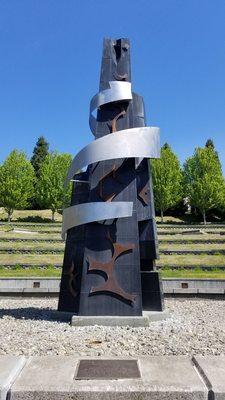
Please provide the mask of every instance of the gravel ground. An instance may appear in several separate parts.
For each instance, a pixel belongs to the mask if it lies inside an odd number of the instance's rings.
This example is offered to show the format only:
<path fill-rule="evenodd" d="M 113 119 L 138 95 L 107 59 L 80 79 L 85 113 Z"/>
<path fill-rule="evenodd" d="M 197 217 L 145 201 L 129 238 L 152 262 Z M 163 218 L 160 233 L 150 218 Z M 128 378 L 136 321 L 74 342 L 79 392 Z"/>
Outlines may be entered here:
<path fill-rule="evenodd" d="M 142 355 L 182 355 L 207 354 L 218 355 L 225 352 L 225 304 L 224 300 L 200 299 L 166 299 L 166 306 L 171 312 L 171 317 L 164 321 L 151 323 L 150 328 L 110 327 L 71 327 L 68 323 L 55 321 L 51 310 L 55 310 L 57 306 L 57 299 L 18 298 L 0 299 L 0 354 L 31 355 L 69 355 L 74 354 L 82 356 L 119 355 L 127 355 L 131 356 Z"/>

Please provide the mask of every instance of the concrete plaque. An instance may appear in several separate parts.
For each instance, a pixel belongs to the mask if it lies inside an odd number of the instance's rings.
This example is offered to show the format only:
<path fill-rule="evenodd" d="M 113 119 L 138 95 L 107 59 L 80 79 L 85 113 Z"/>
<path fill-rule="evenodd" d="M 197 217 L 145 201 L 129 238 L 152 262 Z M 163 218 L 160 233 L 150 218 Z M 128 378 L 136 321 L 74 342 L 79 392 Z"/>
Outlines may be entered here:
<path fill-rule="evenodd" d="M 107 359 L 109 360 L 81 360 L 79 363 L 76 375 L 75 374 L 75 379 L 80 380 L 102 380 L 125 379 L 134 379 L 141 378 L 140 371 L 138 365 L 138 360 L 113 360 Z"/>

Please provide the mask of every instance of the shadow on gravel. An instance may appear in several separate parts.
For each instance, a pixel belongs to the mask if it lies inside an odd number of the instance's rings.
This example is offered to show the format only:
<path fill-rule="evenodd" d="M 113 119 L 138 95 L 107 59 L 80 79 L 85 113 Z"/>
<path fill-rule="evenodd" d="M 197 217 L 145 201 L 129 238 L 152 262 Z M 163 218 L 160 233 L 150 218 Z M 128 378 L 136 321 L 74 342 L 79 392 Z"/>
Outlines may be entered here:
<path fill-rule="evenodd" d="M 32 307 L 27 307 L 29 308 L 24 308 L 4 309 L 0 309 L 0 319 L 4 318 L 6 315 L 15 319 L 28 320 L 34 320 L 51 321 L 55 321 L 60 323 L 69 322 L 71 321 L 72 315 L 74 315 L 74 313 L 59 312 L 60 311 L 50 309 L 48 308 L 43 308 L 43 309 Z"/>

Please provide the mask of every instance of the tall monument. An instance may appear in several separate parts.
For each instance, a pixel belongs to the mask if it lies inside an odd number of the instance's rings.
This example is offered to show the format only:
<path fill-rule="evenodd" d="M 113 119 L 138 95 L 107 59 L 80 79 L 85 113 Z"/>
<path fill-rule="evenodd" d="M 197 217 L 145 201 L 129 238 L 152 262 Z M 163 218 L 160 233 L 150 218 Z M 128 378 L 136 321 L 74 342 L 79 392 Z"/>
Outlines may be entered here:
<path fill-rule="evenodd" d="M 67 183 L 73 179 L 73 192 L 70 206 L 64 210 L 62 233 L 66 240 L 58 309 L 62 311 L 69 311 L 82 316 L 142 316 L 142 310 L 163 311 L 163 298 L 159 275 L 155 268 L 155 261 L 158 256 L 158 249 L 154 205 L 149 158 L 156 158 L 160 157 L 159 128 L 146 126 L 143 98 L 131 90 L 130 44 L 128 39 L 104 39 L 99 91 L 90 101 L 90 127 L 95 139 L 75 156 L 67 175 Z"/>

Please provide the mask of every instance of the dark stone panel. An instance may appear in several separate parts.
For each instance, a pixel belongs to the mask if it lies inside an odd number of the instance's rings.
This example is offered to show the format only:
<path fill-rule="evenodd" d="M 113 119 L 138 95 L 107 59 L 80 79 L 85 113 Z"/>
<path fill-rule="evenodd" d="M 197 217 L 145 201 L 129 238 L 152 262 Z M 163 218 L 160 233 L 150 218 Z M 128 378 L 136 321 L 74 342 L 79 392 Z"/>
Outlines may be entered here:
<path fill-rule="evenodd" d="M 79 311 L 79 315 L 85 315 L 90 316 L 97 315 L 101 316 L 101 315 L 124 316 L 122 315 L 131 316 L 135 316 L 133 315 L 142 316 L 142 299 L 140 294 L 136 295 L 134 303 L 132 304 L 122 301 L 118 297 L 111 294 L 101 294 L 91 295 L 88 293 L 81 293 L 81 298 Z"/>
<path fill-rule="evenodd" d="M 86 247 L 91 250 L 102 250 L 111 248 L 111 243 L 117 242 L 122 243 L 133 242 L 134 239 L 136 244 L 138 234 L 138 230 L 137 219 L 132 217 L 136 217 L 135 213 L 132 214 L 135 214 L 131 217 L 104 221 L 103 223 L 96 223 L 88 224 L 87 228 L 86 237 Z M 105 241 L 105 243 L 102 242 Z"/>
<path fill-rule="evenodd" d="M 162 284 L 161 279 L 159 273 L 155 271 L 150 271 L 152 272 L 141 272 L 142 292 L 142 300 L 143 310 L 156 311 L 162 311 L 164 308 L 164 300 L 162 288 Z"/>
<path fill-rule="evenodd" d="M 68 267 L 68 274 L 66 269 L 65 267 L 62 276 L 60 288 L 60 292 L 59 303 L 58 307 L 59 311 L 64 311 L 78 313 L 79 307 L 80 295 L 81 273 L 77 276 L 73 275 Z"/>
<path fill-rule="evenodd" d="M 156 292 L 142 292 L 142 302 L 143 310 L 146 311 L 163 311 L 164 309 L 164 302 L 162 297 L 162 293 L 158 291 L 154 291 Z"/>
<path fill-rule="evenodd" d="M 139 221 L 138 225 L 139 227 L 139 238 L 140 250 L 141 258 L 146 259 L 148 258 L 149 260 L 156 259 L 159 257 L 158 246 L 158 241 L 156 233 L 156 223 L 154 218 L 149 220 L 143 221 Z"/>
<path fill-rule="evenodd" d="M 135 179 L 135 172 L 133 166 L 134 163 L 132 159 L 128 159 L 124 161 L 119 160 L 118 162 L 113 161 L 113 162 L 102 163 L 95 167 L 93 170 L 91 182 L 91 194 L 92 201 L 107 201 L 115 199 L 115 201 L 119 201 L 119 194 L 125 190 Z"/>
<path fill-rule="evenodd" d="M 141 268 L 141 272 L 147 272 L 151 271 L 156 270 L 156 266 L 155 261 L 154 259 L 149 259 L 141 258 L 140 263 L 141 263 L 140 270 Z"/>
<path fill-rule="evenodd" d="M 103 55 L 102 60 L 100 80 L 100 84 L 99 89 L 102 90 L 106 89 L 108 86 L 108 82 L 114 80 L 118 80 L 131 81 L 130 55 L 130 44 L 128 39 L 121 39 L 117 40 L 105 38 L 103 44 Z M 123 75 L 126 74 L 126 76 Z"/>
<path fill-rule="evenodd" d="M 156 218 L 155 217 L 155 212 L 154 201 L 153 186 L 152 182 L 151 165 L 151 160 L 147 163 L 149 178 L 149 184 L 151 188 L 150 193 L 150 200 L 152 208 L 152 217 Z M 157 232 L 155 229 L 155 234 L 157 237 Z"/>
<path fill-rule="evenodd" d="M 143 97 L 133 92 L 132 94 L 133 100 L 132 99 L 133 105 L 133 111 L 134 119 L 136 118 L 140 118 L 144 121 L 142 121 L 142 125 L 136 125 L 139 126 L 145 126 L 145 109 L 144 104 Z"/>
<path fill-rule="evenodd" d="M 85 230 L 85 225 L 84 225 L 73 228 L 72 228 L 67 231 L 66 244 L 71 242 L 75 244 L 74 245 L 78 242 L 78 243 L 84 240 Z"/>
<path fill-rule="evenodd" d="M 82 273 L 83 263 L 85 231 L 85 226 L 79 226 L 68 230 L 67 234 L 63 264 L 62 272 L 58 307 L 59 311 L 69 311 L 77 313 L 79 309 L 80 293 Z M 72 192 L 71 205 L 79 204 L 79 203 L 88 201 L 89 187 L 87 184 L 78 183 L 74 182 Z M 77 174 L 75 179 L 84 180 L 88 180 L 88 172 Z"/>
<path fill-rule="evenodd" d="M 101 285 L 104 289 L 104 271 L 102 277 L 94 272 L 90 273 L 88 269 L 87 262 L 90 258 L 100 263 L 107 263 L 112 258 L 114 253 L 113 246 L 116 242 L 120 245 L 126 245 L 128 242 L 127 234 L 132 237 L 131 245 L 137 244 L 138 231 L 137 217 L 134 211 L 133 216 L 126 219 L 126 223 L 123 219 L 117 219 L 111 226 L 100 224 L 90 224 L 87 226 L 85 246 L 85 252 L 81 293 L 81 300 L 80 304 L 83 304 L 84 299 L 88 296 L 88 314 L 83 314 L 84 308 L 80 307 L 80 315 L 95 315 L 95 304 L 98 300 L 92 300 L 104 296 L 106 298 L 101 306 L 101 315 L 107 315 L 109 312 L 109 307 L 115 307 L 117 311 L 110 310 L 113 315 L 117 315 L 118 311 L 121 315 L 127 315 L 129 306 L 129 315 L 140 315 L 141 311 L 141 305 L 139 301 L 139 307 L 131 307 L 123 296 L 118 296 L 118 293 L 107 292 L 107 295 L 101 292 L 90 296 L 91 286 L 95 287 L 99 285 L 99 278 L 102 283 Z M 130 269 L 132 278 L 129 282 L 124 274 L 121 273 L 122 269 L 118 271 L 114 267 L 113 274 L 118 285 L 119 280 L 119 290 L 124 291 L 125 283 L 128 290 L 128 295 L 131 296 L 136 292 L 141 300 L 140 263 L 139 248 L 138 244 L 134 249 L 123 254 L 117 258 L 114 265 L 126 264 Z M 121 184 L 114 201 L 129 201 L 134 199 L 135 206 L 136 194 L 135 164 L 134 160 L 118 160 L 119 168 L 114 175 L 114 179 L 118 179 Z M 97 182 L 103 177 L 105 178 L 105 173 L 111 170 L 113 165 L 111 161 L 106 161 L 98 164 L 92 173 L 94 176 L 94 181 Z M 101 191 L 103 195 L 110 193 L 110 185 L 113 189 L 113 177 L 107 177 L 109 186 L 106 185 L 104 180 L 104 190 Z M 95 188 L 90 193 L 89 201 L 100 201 L 97 195 L 100 191 Z M 105 267 L 100 264 L 101 270 Z M 116 285 L 114 280 L 111 285 Z M 89 179 L 92 181 L 92 174 Z M 124 308 L 124 314 L 121 309 Z M 120 306 L 116 305 L 120 302 Z M 111 299 L 113 296 L 113 303 Z"/>
<path fill-rule="evenodd" d="M 78 182 L 73 182 L 73 187 L 71 201 L 71 205 L 75 205 L 81 203 L 87 202 L 88 197 L 89 193 L 89 183 L 88 185 L 89 179 L 89 175 L 88 170 L 85 172 L 74 175 L 74 179 L 82 181 L 86 181 L 88 183 Z"/>
<path fill-rule="evenodd" d="M 80 241 L 78 245 L 78 243 L 74 244 L 73 242 L 67 242 L 66 244 L 63 265 L 60 288 L 59 303 L 58 307 L 59 311 L 69 311 L 77 313 L 79 309 L 80 294 L 82 273 L 83 265 L 84 245 L 84 241 Z"/>
<path fill-rule="evenodd" d="M 136 168 L 137 191 L 138 202 L 137 207 L 138 220 L 152 219 L 155 216 L 154 213 L 153 203 L 151 197 L 151 189 L 148 171 L 148 160 L 144 159 L 139 164 Z"/>
<path fill-rule="evenodd" d="M 139 229 L 139 240 L 142 241 L 155 240 L 155 239 L 154 220 L 150 219 L 145 221 L 141 221 L 138 223 Z"/>
<path fill-rule="evenodd" d="M 153 272 L 142 272 L 141 274 L 142 290 L 145 291 L 160 291 L 161 289 L 161 279 L 159 274 L 160 273 L 155 271 Z"/>
<path fill-rule="evenodd" d="M 140 247 L 140 258 L 146 260 L 155 260 L 157 256 L 156 253 L 155 245 L 155 241 L 154 240 L 152 241 L 140 241 L 139 245 Z"/>

